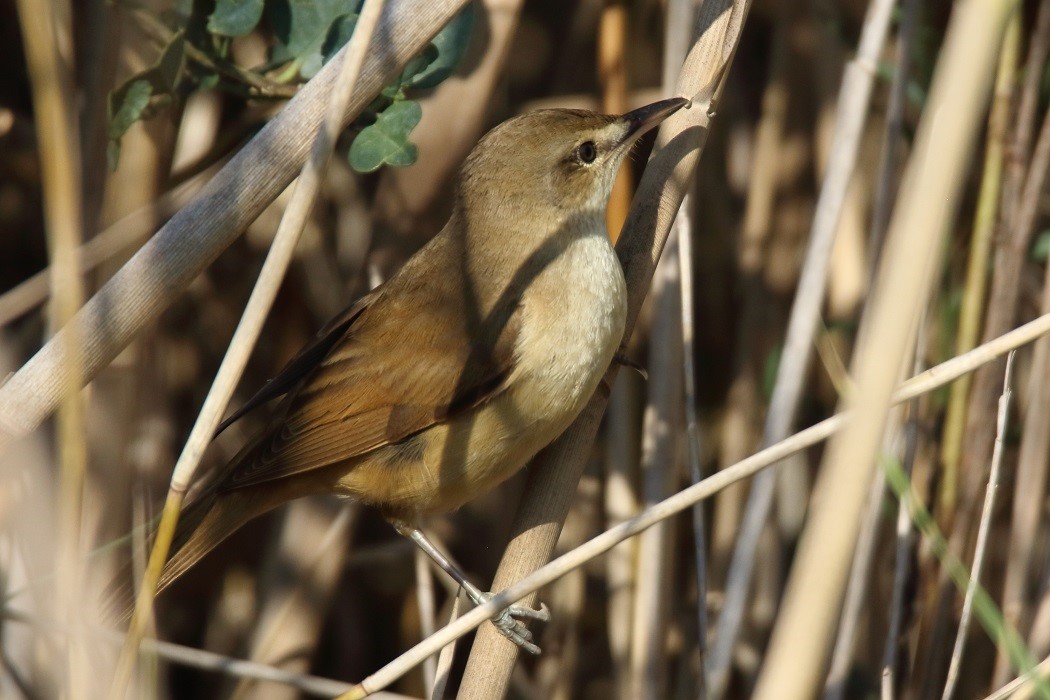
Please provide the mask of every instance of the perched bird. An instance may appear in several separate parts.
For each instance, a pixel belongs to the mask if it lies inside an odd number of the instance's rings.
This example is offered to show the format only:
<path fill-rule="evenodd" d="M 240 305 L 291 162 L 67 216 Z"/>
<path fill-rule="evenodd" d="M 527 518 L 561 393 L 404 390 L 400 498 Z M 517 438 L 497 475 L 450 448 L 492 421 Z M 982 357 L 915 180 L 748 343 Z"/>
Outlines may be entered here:
<path fill-rule="evenodd" d="M 657 102 L 617 117 L 564 109 L 534 111 L 501 123 L 481 139 L 461 168 L 453 211 L 446 227 L 386 282 L 336 317 L 243 407 L 223 423 L 220 430 L 263 403 L 284 395 L 267 427 L 211 478 L 182 516 L 159 587 L 164 588 L 244 523 L 290 500 L 311 494 L 335 493 L 379 508 L 401 533 L 415 541 L 464 588 L 477 605 L 488 596 L 469 583 L 415 526 L 419 516 L 453 510 L 514 474 L 573 421 L 598 386 L 623 338 L 626 308 L 625 278 L 606 231 L 604 212 L 618 168 L 637 137 L 688 103 L 683 97 Z M 546 611 L 515 606 L 493 619 L 502 633 L 529 651 L 538 652 L 527 629 L 515 617 L 546 619 Z"/>

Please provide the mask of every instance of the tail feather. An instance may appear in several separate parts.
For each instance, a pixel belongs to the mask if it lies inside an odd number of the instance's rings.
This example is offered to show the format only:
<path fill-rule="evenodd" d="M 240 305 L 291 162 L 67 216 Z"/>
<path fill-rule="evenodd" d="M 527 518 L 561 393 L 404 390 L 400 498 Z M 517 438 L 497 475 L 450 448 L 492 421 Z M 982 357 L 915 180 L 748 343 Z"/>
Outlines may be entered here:
<path fill-rule="evenodd" d="M 171 554 L 162 571 L 157 590 L 158 594 L 166 588 L 219 544 L 250 520 L 266 511 L 269 507 L 259 508 L 249 493 L 233 492 L 224 493 L 221 497 L 214 491 L 203 493 L 181 512 L 171 548 Z M 131 574 L 131 563 L 125 566 L 109 589 L 104 605 L 109 609 L 115 611 L 121 620 L 127 620 L 133 612 L 136 593 Z M 155 526 L 148 541 L 154 541 L 156 531 Z"/>

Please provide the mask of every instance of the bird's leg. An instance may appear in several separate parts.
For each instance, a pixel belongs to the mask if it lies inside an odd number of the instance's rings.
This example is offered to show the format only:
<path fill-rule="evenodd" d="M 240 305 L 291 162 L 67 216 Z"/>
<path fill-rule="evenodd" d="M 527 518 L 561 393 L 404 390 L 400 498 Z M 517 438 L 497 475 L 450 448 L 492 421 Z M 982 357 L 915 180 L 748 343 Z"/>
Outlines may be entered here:
<path fill-rule="evenodd" d="M 398 532 L 412 541 L 424 552 L 463 589 L 475 605 L 481 605 L 493 597 L 492 593 L 482 591 L 468 581 L 463 572 L 442 553 L 418 527 L 406 521 L 390 518 L 391 523 Z M 503 635 L 527 652 L 535 655 L 540 653 L 540 648 L 531 641 L 533 635 L 517 617 L 547 622 L 550 618 L 549 609 L 542 602 L 539 610 L 517 605 L 509 606 L 493 616 L 492 622 Z"/>

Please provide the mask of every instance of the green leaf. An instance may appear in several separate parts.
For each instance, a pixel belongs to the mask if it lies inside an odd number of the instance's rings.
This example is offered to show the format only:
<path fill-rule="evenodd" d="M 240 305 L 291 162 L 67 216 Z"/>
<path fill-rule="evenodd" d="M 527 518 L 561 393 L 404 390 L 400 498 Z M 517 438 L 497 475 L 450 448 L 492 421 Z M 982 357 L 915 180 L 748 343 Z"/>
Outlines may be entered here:
<path fill-rule="evenodd" d="M 308 79 L 313 77 L 319 72 L 323 65 L 323 58 L 319 50 L 317 51 L 310 51 L 302 56 L 299 67 L 299 72 L 302 77 Z"/>
<path fill-rule="evenodd" d="M 1034 262 L 1041 263 L 1047 262 L 1050 257 L 1050 230 L 1045 230 L 1038 234 L 1035 238 L 1031 251 L 1031 258 Z"/>
<path fill-rule="evenodd" d="M 359 3 L 353 0 L 276 0 L 268 4 L 268 20 L 278 40 L 284 46 L 275 48 L 274 56 L 288 56 L 300 62 L 300 75 L 309 79 L 319 70 L 324 60 L 322 50 L 333 24 L 342 17 L 356 13 Z"/>
<path fill-rule="evenodd" d="M 209 18 L 207 26 L 209 31 L 219 35 L 235 37 L 246 35 L 253 30 L 260 20 L 264 7 L 264 0 L 216 0 L 215 9 Z"/>
<path fill-rule="evenodd" d="M 450 76 L 464 55 L 469 44 L 475 17 L 475 7 L 473 3 L 468 5 L 442 29 L 429 45 L 436 49 L 437 55 L 425 68 L 414 74 L 409 74 L 407 68 L 403 75 L 411 75 L 405 82 L 405 87 L 433 88 Z"/>
<path fill-rule="evenodd" d="M 298 56 L 320 38 L 324 36 L 335 19 L 346 12 L 347 3 L 343 0 L 275 0 L 268 5 L 268 18 L 277 38 L 293 56 Z"/>
<path fill-rule="evenodd" d="M 394 85 L 388 86 L 387 90 L 401 91 L 402 86 L 409 86 L 416 77 L 420 75 L 433 63 L 439 58 L 439 50 L 431 43 L 426 46 L 422 52 L 409 60 L 402 72 L 401 76 Z"/>
<path fill-rule="evenodd" d="M 153 87 L 149 80 L 139 78 L 130 80 L 123 85 L 117 90 L 110 94 L 108 107 L 109 115 L 107 158 L 110 168 L 115 169 L 119 158 L 120 150 L 120 139 L 135 122 L 142 118 L 143 112 L 148 105 L 153 92 Z"/>
<path fill-rule="evenodd" d="M 206 73 L 197 78 L 197 89 L 203 91 L 213 89 L 219 86 L 220 82 L 220 76 L 213 73 Z"/>
<path fill-rule="evenodd" d="M 349 40 L 352 35 L 359 17 L 355 12 L 337 18 L 330 27 L 321 48 L 324 63 L 327 63 Z"/>
<path fill-rule="evenodd" d="M 134 122 L 141 118 L 142 113 L 148 104 L 153 91 L 151 83 L 147 80 L 139 78 L 130 80 L 119 89 L 110 95 L 109 137 L 113 139 L 121 137 Z"/>
<path fill-rule="evenodd" d="M 371 172 L 386 164 L 394 166 L 407 166 L 415 162 L 417 155 L 416 146 L 408 141 L 408 135 L 421 119 L 422 111 L 419 103 L 411 100 L 401 100 L 395 102 L 378 115 L 376 122 L 364 128 L 353 141 L 349 154 L 349 163 L 358 172 Z"/>
<path fill-rule="evenodd" d="M 185 35 L 180 32 L 175 35 L 152 66 L 139 74 L 133 76 L 110 94 L 108 102 L 108 137 L 107 158 L 111 169 L 115 169 L 120 155 L 119 140 L 136 121 L 147 118 L 157 110 L 169 106 L 173 100 L 185 66 Z"/>
<path fill-rule="evenodd" d="M 171 93 L 175 91 L 183 72 L 185 64 L 185 50 L 186 42 L 184 34 L 181 32 L 176 34 L 162 52 L 156 63 L 144 73 L 153 84 L 157 92 L 166 92 Z"/>

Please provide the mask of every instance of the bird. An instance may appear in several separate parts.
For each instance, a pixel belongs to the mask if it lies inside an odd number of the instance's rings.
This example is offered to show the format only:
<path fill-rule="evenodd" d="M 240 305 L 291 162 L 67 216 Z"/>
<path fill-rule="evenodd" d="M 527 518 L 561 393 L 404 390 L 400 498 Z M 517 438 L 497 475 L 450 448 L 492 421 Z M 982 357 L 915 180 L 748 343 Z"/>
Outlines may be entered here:
<path fill-rule="evenodd" d="M 451 511 L 513 475 L 571 424 L 595 391 L 623 342 L 627 304 L 624 274 L 605 227 L 605 211 L 617 171 L 638 137 L 690 102 L 683 97 L 658 101 L 618 116 L 571 109 L 540 109 L 504 121 L 482 137 L 461 165 L 449 222 L 389 279 L 329 321 L 282 370 L 218 427 L 217 434 L 252 410 L 280 398 L 264 428 L 207 479 L 181 517 L 157 590 L 163 590 L 234 531 L 281 504 L 307 495 L 332 493 L 378 508 L 398 532 L 415 542 L 479 604 L 492 595 L 473 586 L 417 526 L 424 516 Z M 524 621 L 550 619 L 546 607 L 512 606 L 492 618 L 499 631 L 528 652 L 540 653 Z"/>

